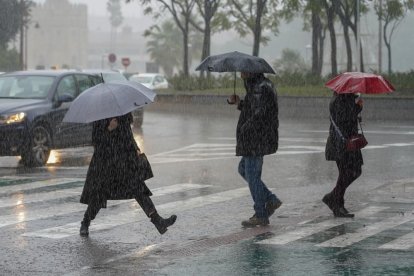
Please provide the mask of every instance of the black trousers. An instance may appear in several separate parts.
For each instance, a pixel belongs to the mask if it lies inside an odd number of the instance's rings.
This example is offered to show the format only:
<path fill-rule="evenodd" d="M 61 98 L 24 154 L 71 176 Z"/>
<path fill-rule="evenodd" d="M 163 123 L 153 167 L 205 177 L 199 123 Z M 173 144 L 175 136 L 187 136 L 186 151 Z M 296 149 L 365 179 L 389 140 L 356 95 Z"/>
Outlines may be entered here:
<path fill-rule="evenodd" d="M 336 161 L 339 173 L 336 185 L 331 192 L 333 198 L 335 203 L 339 206 L 344 206 L 344 197 L 346 190 L 362 173 L 361 164 L 343 161 Z"/>
<path fill-rule="evenodd" d="M 151 217 L 152 215 L 157 213 L 157 211 L 150 197 L 146 195 L 142 194 L 138 196 L 135 199 L 148 217 Z M 93 202 L 91 202 L 88 206 L 86 211 L 85 212 L 83 222 L 84 223 L 89 226 L 91 221 L 95 218 L 98 213 L 100 209 L 100 208 L 97 204 L 93 204 Z"/>

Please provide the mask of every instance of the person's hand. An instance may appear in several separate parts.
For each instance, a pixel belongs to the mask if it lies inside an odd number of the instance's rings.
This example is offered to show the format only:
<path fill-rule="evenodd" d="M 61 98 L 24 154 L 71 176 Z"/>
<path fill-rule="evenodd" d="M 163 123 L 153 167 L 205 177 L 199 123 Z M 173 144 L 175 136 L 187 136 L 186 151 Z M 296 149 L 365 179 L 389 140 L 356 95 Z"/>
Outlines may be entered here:
<path fill-rule="evenodd" d="M 361 98 L 359 98 L 356 103 L 358 105 L 361 107 L 363 107 L 363 99 Z"/>
<path fill-rule="evenodd" d="M 238 105 L 240 101 L 240 97 L 238 95 L 234 94 L 228 97 L 230 98 L 227 99 L 227 103 L 233 105 L 233 104 L 237 104 Z"/>
<path fill-rule="evenodd" d="M 107 128 L 110 131 L 112 131 L 118 127 L 118 122 L 116 118 L 112 118 L 114 119 L 111 119 Z"/>

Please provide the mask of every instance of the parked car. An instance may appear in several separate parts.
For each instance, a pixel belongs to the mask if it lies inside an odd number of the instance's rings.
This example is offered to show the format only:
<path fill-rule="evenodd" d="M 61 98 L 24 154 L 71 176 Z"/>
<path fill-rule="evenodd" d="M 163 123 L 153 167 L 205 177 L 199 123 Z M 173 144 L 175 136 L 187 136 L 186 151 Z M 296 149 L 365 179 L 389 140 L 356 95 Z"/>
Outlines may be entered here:
<path fill-rule="evenodd" d="M 119 81 L 127 81 L 127 79 L 124 74 L 121 73 L 117 71 L 110 70 L 88 69 L 83 69 L 82 72 L 98 76 L 103 79 L 104 82 Z M 134 127 L 139 128 L 141 128 L 143 123 L 144 110 L 143 108 L 139 108 L 132 112 L 134 119 Z"/>
<path fill-rule="evenodd" d="M 72 101 L 85 90 L 101 82 L 100 78 L 86 73 L 70 71 L 21 71 L 3 74 L 0 77 L 0 156 L 15 156 L 20 155 L 22 163 L 27 166 L 41 166 L 47 163 L 51 149 L 57 149 L 91 144 L 92 124 L 61 123 Z"/>
<path fill-rule="evenodd" d="M 140 73 L 142 74 L 137 74 L 130 76 L 129 80 L 131 81 L 135 81 L 142 84 L 148 88 L 157 90 L 158 89 L 167 89 L 169 86 L 167 79 L 162 75 L 161 74 L 149 73 Z"/>

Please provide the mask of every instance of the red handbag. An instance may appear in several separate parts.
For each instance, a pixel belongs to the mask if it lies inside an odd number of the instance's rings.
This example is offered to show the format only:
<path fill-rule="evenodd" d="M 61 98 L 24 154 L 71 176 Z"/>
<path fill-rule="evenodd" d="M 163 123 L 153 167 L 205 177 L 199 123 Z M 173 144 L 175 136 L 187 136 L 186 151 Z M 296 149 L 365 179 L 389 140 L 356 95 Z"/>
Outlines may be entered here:
<path fill-rule="evenodd" d="M 363 133 L 361 134 L 354 135 L 347 139 L 346 144 L 346 150 L 349 151 L 354 151 L 359 150 L 365 147 L 368 143 Z"/>
<path fill-rule="evenodd" d="M 362 127 L 360 123 L 360 118 L 358 118 L 358 122 L 361 130 L 361 133 L 359 133 L 348 138 L 345 138 L 340 130 L 330 115 L 330 119 L 336 131 L 340 137 L 344 146 L 347 151 L 356 151 L 361 149 L 365 147 L 368 143 L 363 133 L 363 131 Z"/>

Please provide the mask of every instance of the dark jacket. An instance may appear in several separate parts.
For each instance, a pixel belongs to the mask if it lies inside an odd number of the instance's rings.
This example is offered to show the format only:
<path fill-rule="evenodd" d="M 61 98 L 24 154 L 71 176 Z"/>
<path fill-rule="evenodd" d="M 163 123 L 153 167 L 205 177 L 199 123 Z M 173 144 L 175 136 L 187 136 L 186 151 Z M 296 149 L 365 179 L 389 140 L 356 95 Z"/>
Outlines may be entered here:
<path fill-rule="evenodd" d="M 278 128 L 279 124 L 278 117 L 278 110 L 277 95 L 271 81 L 264 77 L 263 74 L 258 74 L 256 78 L 249 79 L 245 80 L 246 95 L 243 101 L 240 102 L 239 107 L 241 111 L 238 122 L 236 136 L 237 140 L 236 153 L 237 156 L 262 156 L 272 154 L 276 152 L 278 148 Z"/>
<path fill-rule="evenodd" d="M 93 123 L 92 143 L 94 147 L 94 152 L 89 166 L 85 183 L 80 202 L 86 204 L 92 203 L 102 208 L 106 208 L 106 201 L 111 200 L 132 199 L 142 193 L 148 195 L 152 195 L 150 191 L 143 181 L 138 181 L 139 171 L 137 164 L 137 151 L 138 147 L 134 139 L 131 128 L 132 118 L 131 113 L 118 118 L 118 127 L 112 131 L 108 131 L 107 128 L 110 120 L 108 119 L 98 121 Z"/>
<path fill-rule="evenodd" d="M 330 115 L 346 140 L 349 137 L 358 133 L 358 116 L 362 109 L 355 101 L 356 96 L 353 94 L 334 94 L 329 104 Z M 325 154 L 326 160 L 335 161 L 347 161 L 355 164 L 357 163 L 362 164 L 363 160 L 362 155 L 360 150 L 350 152 L 345 149 L 340 142 L 340 138 L 331 121 L 329 131 L 329 135 L 327 140 Z"/>

